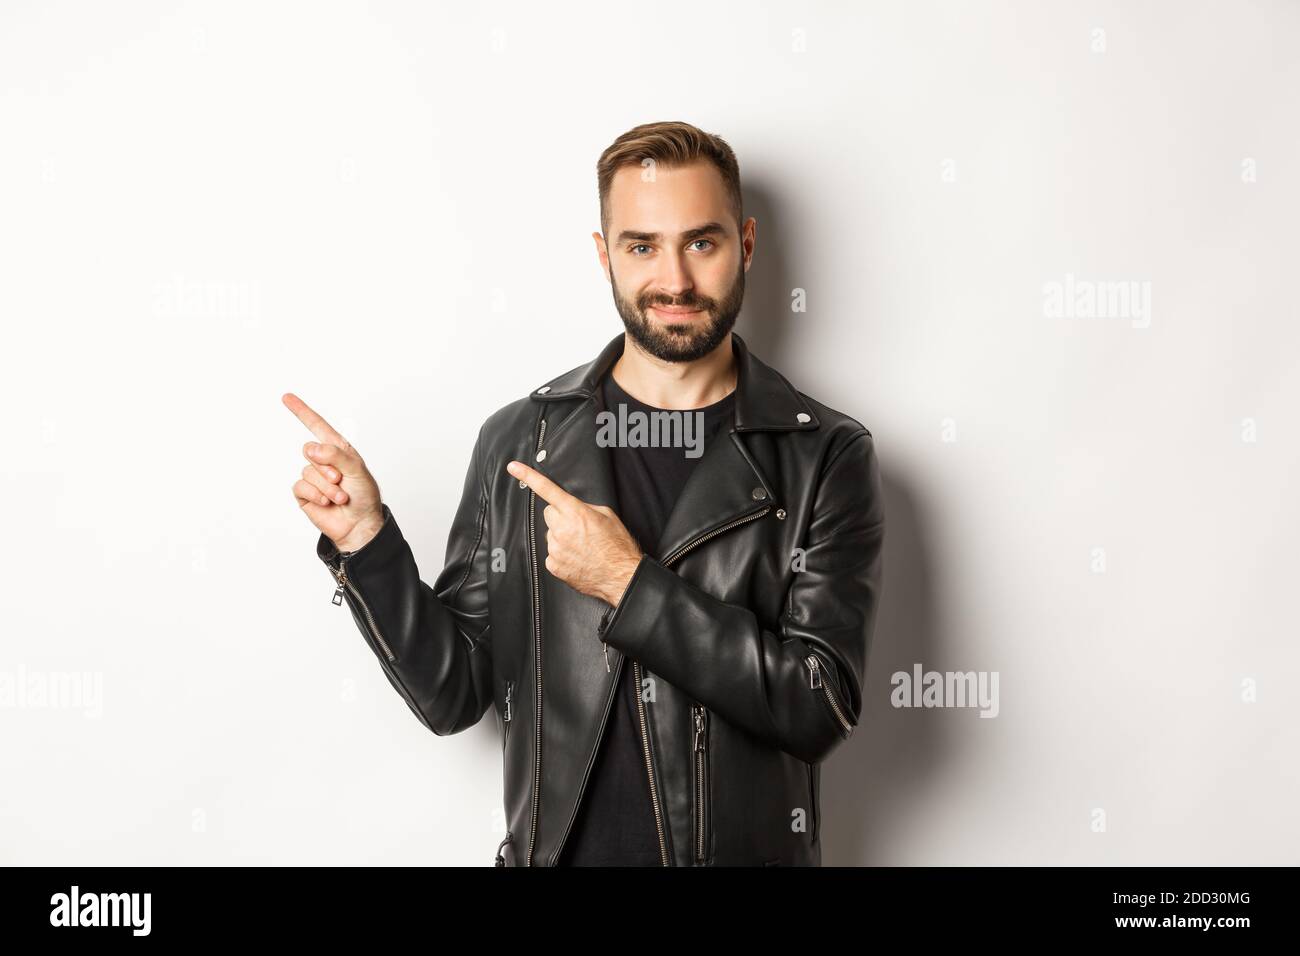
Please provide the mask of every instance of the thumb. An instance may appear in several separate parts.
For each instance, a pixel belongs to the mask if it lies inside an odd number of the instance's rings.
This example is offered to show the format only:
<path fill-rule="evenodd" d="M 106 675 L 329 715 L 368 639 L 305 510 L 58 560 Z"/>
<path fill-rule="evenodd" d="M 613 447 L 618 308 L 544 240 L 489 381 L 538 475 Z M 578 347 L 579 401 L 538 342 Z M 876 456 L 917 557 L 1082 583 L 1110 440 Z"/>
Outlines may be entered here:
<path fill-rule="evenodd" d="M 329 465 L 345 476 L 358 477 L 367 474 L 364 464 L 356 452 L 346 451 L 333 444 L 314 442 L 310 442 L 304 445 L 304 455 L 312 462 L 319 465 Z"/>

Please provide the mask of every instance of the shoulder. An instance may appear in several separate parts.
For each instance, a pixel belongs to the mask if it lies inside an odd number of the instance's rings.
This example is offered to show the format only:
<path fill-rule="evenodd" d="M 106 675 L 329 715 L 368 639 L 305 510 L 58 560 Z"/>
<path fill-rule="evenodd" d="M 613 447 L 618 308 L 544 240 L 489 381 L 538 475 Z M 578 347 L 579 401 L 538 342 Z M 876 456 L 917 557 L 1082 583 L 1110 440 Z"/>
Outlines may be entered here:
<path fill-rule="evenodd" d="M 829 404 L 801 389 L 778 369 L 758 358 L 745 346 L 743 357 L 755 396 L 764 403 L 763 409 L 752 411 L 753 417 L 764 422 L 790 439 L 802 454 L 827 462 L 852 443 L 872 444 L 872 436 L 868 427 L 856 417 Z M 798 419 L 800 425 L 787 424 L 790 402 L 799 410 Z"/>
<path fill-rule="evenodd" d="M 883 524 L 883 500 L 881 468 L 872 432 L 860 419 L 817 400 L 801 391 L 800 395 L 819 420 L 819 427 L 809 435 L 819 435 L 819 445 L 814 455 L 819 489 L 817 494 L 819 502 L 825 501 L 832 510 L 843 509 L 857 516 L 849 521 L 865 521 L 873 525 Z"/>
<path fill-rule="evenodd" d="M 803 391 L 796 390 L 818 421 L 818 428 L 810 435 L 815 435 L 820 451 L 819 457 L 823 468 L 827 468 L 851 446 L 858 449 L 863 455 L 874 457 L 874 439 L 870 430 L 862 420 L 823 402 Z"/>
<path fill-rule="evenodd" d="M 476 444 L 476 452 L 481 468 L 487 469 L 495 462 L 509 460 L 517 455 L 521 436 L 531 435 L 537 415 L 538 405 L 529 395 L 505 404 L 487 416 L 480 428 Z"/>
<path fill-rule="evenodd" d="M 810 407 L 819 420 L 820 428 L 827 430 L 828 434 L 840 436 L 846 433 L 851 436 L 857 433 L 864 432 L 870 437 L 871 432 L 863 422 L 847 413 L 832 407 L 802 391 L 798 393 Z"/>

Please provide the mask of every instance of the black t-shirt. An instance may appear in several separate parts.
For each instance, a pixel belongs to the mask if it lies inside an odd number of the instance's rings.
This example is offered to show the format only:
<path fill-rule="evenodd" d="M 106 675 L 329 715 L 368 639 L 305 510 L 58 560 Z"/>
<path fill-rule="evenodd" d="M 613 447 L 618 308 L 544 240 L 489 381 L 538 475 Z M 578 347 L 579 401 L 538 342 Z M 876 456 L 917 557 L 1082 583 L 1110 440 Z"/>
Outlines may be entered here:
<path fill-rule="evenodd" d="M 638 717 L 634 671 L 631 659 L 625 660 L 608 719 L 574 824 L 557 864 L 561 866 L 658 866 L 662 864 Z M 639 447 L 616 445 L 609 449 L 618 504 L 615 511 L 645 552 L 653 554 L 664 525 L 689 475 L 703 456 L 687 457 L 687 452 L 699 447 Z M 679 411 L 680 415 L 703 413 L 703 431 L 691 430 L 691 442 L 703 435 L 703 453 L 707 454 L 713 440 L 728 440 L 735 391 L 720 401 L 700 409 Z M 628 394 L 607 373 L 598 396 L 603 408 L 618 416 L 620 402 L 627 406 L 627 413 L 640 412 L 651 422 L 650 413 L 664 410 L 645 405 Z"/>

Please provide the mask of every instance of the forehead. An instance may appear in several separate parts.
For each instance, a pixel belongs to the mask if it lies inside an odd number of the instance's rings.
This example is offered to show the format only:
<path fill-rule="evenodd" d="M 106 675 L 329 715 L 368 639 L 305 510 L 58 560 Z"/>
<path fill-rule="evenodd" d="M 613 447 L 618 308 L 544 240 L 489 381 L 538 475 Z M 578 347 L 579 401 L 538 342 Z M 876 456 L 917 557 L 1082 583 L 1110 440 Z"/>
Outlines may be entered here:
<path fill-rule="evenodd" d="M 731 220 L 726 189 L 721 174 L 711 162 L 697 161 L 683 166 L 656 164 L 652 167 L 628 166 L 619 168 L 613 176 L 607 201 L 610 237 L 624 229 L 651 232 L 680 232 L 707 221 L 726 223 Z"/>

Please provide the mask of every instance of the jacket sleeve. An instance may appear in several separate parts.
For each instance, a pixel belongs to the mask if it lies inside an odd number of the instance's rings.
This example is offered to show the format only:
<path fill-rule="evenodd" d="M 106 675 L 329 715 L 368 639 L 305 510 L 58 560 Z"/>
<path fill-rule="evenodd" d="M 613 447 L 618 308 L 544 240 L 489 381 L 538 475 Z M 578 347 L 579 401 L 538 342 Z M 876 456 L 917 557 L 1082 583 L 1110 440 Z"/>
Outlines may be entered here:
<path fill-rule="evenodd" d="M 804 547 L 804 567 L 794 572 L 777 630 L 766 630 L 747 607 L 721 601 L 688 582 L 650 555 L 644 555 L 619 603 L 607 611 L 601 625 L 601 638 L 730 722 L 772 745 L 812 764 L 822 761 L 852 732 L 860 716 L 866 658 L 878 607 L 881 583 L 884 522 L 879 471 L 872 436 L 863 429 L 846 442 L 822 471 Z"/>
<path fill-rule="evenodd" d="M 421 579 L 414 556 L 387 504 L 382 504 L 384 524 L 376 536 L 355 552 L 342 552 L 322 533 L 316 552 L 336 578 L 335 603 L 346 602 L 359 629 L 392 684 L 423 724 L 439 737 L 459 732 L 477 723 L 493 702 L 488 586 L 489 552 L 485 539 L 488 501 L 479 464 L 481 429 L 449 534 L 444 567 L 432 587 Z"/>

